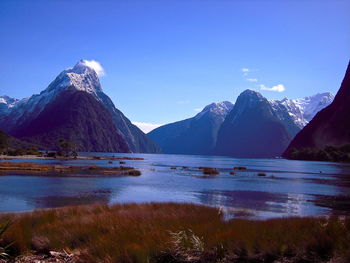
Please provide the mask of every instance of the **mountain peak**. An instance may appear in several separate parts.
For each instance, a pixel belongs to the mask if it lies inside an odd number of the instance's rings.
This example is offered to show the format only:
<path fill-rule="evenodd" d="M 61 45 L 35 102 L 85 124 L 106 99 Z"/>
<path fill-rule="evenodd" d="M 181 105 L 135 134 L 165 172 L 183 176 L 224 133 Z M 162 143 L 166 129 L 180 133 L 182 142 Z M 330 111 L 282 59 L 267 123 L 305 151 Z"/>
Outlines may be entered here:
<path fill-rule="evenodd" d="M 248 89 L 244 91 L 238 96 L 236 103 L 236 105 L 239 105 L 239 107 L 253 107 L 257 104 L 256 103 L 263 101 L 267 101 L 267 99 L 258 92 L 250 89 Z"/>
<path fill-rule="evenodd" d="M 84 60 L 79 60 L 73 68 L 69 68 L 61 72 L 58 76 L 49 86 L 44 92 L 53 92 L 62 91 L 66 89 L 73 89 L 90 93 L 96 95 L 97 92 L 102 90 L 98 75 L 95 70 L 90 61 Z"/>
<path fill-rule="evenodd" d="M 227 109 L 231 110 L 233 105 L 231 102 L 227 101 L 221 101 L 223 102 L 219 102 L 215 103 L 215 102 L 208 105 L 202 110 L 204 111 L 220 109 L 227 110 Z"/>
<path fill-rule="evenodd" d="M 204 114 L 209 113 L 213 114 L 220 117 L 225 118 L 230 111 L 232 110 L 233 106 L 233 105 L 231 102 L 227 101 L 223 101 L 221 102 L 215 103 L 215 102 L 205 106 L 203 110 L 194 117 L 197 118 L 201 118 Z"/>
<path fill-rule="evenodd" d="M 12 98 L 8 96 L 4 95 L 5 96 L 0 96 L 0 104 L 5 104 L 9 106 L 7 107 L 13 107 L 19 100 L 15 98 Z"/>
<path fill-rule="evenodd" d="M 251 89 L 247 89 L 243 91 L 240 95 L 241 96 L 254 96 L 259 98 L 263 98 L 263 96 L 257 91 Z"/>
<path fill-rule="evenodd" d="M 77 62 L 73 68 L 69 70 L 73 73 L 80 74 L 84 74 L 88 73 L 93 74 L 93 71 L 97 76 L 97 73 L 94 68 L 93 68 L 89 62 L 89 61 L 81 59 L 81 60 Z"/>

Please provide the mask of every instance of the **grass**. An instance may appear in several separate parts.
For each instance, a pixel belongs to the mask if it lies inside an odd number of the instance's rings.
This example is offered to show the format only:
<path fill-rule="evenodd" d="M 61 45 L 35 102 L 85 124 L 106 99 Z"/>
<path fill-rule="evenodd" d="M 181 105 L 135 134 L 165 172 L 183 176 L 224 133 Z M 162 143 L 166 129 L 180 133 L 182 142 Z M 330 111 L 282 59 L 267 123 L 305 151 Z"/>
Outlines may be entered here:
<path fill-rule="evenodd" d="M 12 244 L 13 243 L 7 243 L 3 241 L 3 237 L 5 233 L 8 229 L 10 225 L 10 222 L 3 223 L 5 224 L 0 225 L 0 260 L 9 258 L 9 254 L 7 254 L 8 250 Z"/>
<path fill-rule="evenodd" d="M 220 210 L 213 208 L 192 204 L 158 203 L 148 204 L 130 204 L 109 206 L 98 204 L 90 206 L 70 207 L 20 214 L 4 214 L 0 216 L 0 225 L 10 221 L 13 222 L 4 234 L 0 246 L 14 242 L 7 252 L 13 256 L 25 254 L 32 250 L 41 253 L 46 253 L 51 250 L 58 251 L 65 251 L 78 255 L 78 262 L 219 262 L 273 262 L 277 260 L 287 259 L 291 262 L 324 262 L 341 259 L 348 263 L 350 259 L 350 219 L 330 218 L 298 218 L 274 219 L 263 221 L 236 220 L 222 221 Z"/>
<path fill-rule="evenodd" d="M 0 162 L 0 173 L 14 172 L 27 173 L 57 173 L 62 174 L 60 173 L 73 174 L 88 174 L 95 175 L 93 174 L 116 175 L 121 175 L 140 176 L 141 172 L 132 167 L 120 166 L 112 167 L 90 166 L 69 166 L 61 165 L 41 164 L 26 162 Z"/>

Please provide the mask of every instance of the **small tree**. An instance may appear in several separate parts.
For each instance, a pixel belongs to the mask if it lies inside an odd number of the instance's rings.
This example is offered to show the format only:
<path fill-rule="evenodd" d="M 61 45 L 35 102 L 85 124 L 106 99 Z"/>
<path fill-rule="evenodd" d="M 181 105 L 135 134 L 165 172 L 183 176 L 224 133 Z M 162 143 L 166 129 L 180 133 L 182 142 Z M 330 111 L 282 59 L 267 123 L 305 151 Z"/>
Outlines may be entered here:
<path fill-rule="evenodd" d="M 60 150 L 59 153 L 62 152 L 60 153 L 64 152 L 66 156 L 67 157 L 71 155 L 74 157 L 76 157 L 77 156 L 76 147 L 75 143 L 69 141 L 63 140 L 65 139 L 60 139 L 59 142 L 59 146 Z"/>

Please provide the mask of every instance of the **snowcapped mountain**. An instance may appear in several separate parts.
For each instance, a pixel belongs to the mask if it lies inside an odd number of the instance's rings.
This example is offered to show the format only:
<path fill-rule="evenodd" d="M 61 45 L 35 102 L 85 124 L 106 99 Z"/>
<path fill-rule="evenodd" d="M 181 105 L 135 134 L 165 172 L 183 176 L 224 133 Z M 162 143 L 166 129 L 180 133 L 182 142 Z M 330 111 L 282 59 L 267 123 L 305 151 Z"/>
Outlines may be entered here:
<path fill-rule="evenodd" d="M 280 103 L 286 107 L 290 115 L 298 126 L 302 128 L 309 122 L 311 121 L 316 114 L 324 108 L 331 104 L 334 99 L 334 95 L 329 92 L 324 93 L 319 93 L 315 95 L 297 99 L 289 99 L 285 98 L 280 101 L 271 101 L 275 105 Z"/>
<path fill-rule="evenodd" d="M 7 110 L 0 111 L 0 128 L 13 135 L 19 134 L 23 135 L 23 131 L 37 118 L 39 117 L 42 112 L 62 94 L 72 94 L 67 91 L 78 92 L 83 92 L 91 96 L 99 103 L 105 107 L 109 113 L 119 135 L 125 139 L 129 148 L 133 152 L 157 152 L 158 148 L 141 130 L 134 125 L 116 108 L 111 100 L 103 91 L 97 74 L 93 68 L 91 68 L 85 60 L 80 60 L 74 67 L 62 71 L 48 87 L 39 94 L 32 95 L 31 97 L 14 102 L 12 107 L 7 107 Z M 91 105 L 92 101 L 88 100 Z M 5 101 L 4 97 L 1 98 Z"/>
<path fill-rule="evenodd" d="M 288 113 L 286 108 L 278 103 L 274 104 L 269 101 L 258 92 L 251 90 L 246 90 L 239 95 L 233 108 L 227 116 L 222 124 L 218 133 L 217 142 L 215 149 L 215 154 L 247 158 L 255 158 L 280 156 L 293 137 L 299 130 Z"/>
<path fill-rule="evenodd" d="M 65 90 L 81 90 L 93 95 L 98 100 L 98 92 L 103 92 L 96 72 L 91 68 L 86 65 L 85 60 L 80 60 L 74 67 L 63 71 L 56 78 L 46 89 L 39 94 L 32 95 L 31 97 L 19 100 L 14 98 L 14 103 L 10 104 L 13 107 L 8 107 L 7 115 L 11 117 L 13 123 L 10 127 L 14 125 L 18 126 L 24 122 L 27 117 L 34 118 L 44 109 L 46 105 L 55 99 L 58 94 Z"/>
<path fill-rule="evenodd" d="M 17 104 L 19 100 L 14 98 L 11 98 L 7 96 L 0 96 L 0 114 L 8 114 L 13 107 Z"/>
<path fill-rule="evenodd" d="M 230 102 L 225 101 L 208 105 L 198 114 L 191 118 L 162 126 L 154 130 L 148 134 L 162 149 L 164 153 L 193 154 L 214 154 L 229 155 L 239 157 L 269 157 L 280 156 L 293 138 L 308 122 L 317 112 L 327 106 L 333 99 L 333 95 L 329 93 L 325 93 L 299 99 L 267 100 L 263 95 L 256 91 L 252 90 L 246 90 L 240 94 L 235 105 Z"/>
<path fill-rule="evenodd" d="M 217 134 L 220 127 L 228 113 L 230 112 L 233 106 L 232 102 L 225 101 L 218 103 L 213 103 L 207 106 L 198 114 L 191 118 L 162 126 L 151 131 L 148 135 L 151 138 L 159 145 L 164 153 L 193 154 L 211 154 L 216 144 Z"/>
<path fill-rule="evenodd" d="M 232 109 L 233 108 L 233 104 L 231 102 L 227 101 L 222 101 L 224 102 L 213 103 L 206 106 L 202 111 L 197 114 L 194 118 L 199 119 L 203 117 L 204 115 L 209 114 L 215 115 L 217 118 L 221 118 L 222 120 L 223 121 L 227 115 Z"/>

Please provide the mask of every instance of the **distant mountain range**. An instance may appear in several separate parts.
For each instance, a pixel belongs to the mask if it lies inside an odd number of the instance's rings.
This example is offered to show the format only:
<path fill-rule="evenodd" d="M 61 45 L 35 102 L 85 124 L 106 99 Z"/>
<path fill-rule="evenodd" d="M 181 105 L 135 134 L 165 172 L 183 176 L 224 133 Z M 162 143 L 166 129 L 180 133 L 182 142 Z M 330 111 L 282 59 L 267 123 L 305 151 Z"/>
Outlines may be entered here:
<path fill-rule="evenodd" d="M 148 133 L 148 136 L 161 146 L 162 151 L 165 153 L 188 154 L 211 154 L 216 146 L 217 136 L 219 130 L 227 115 L 234 106 L 231 102 L 226 101 L 219 103 L 213 103 L 205 107 L 202 111 L 192 118 L 165 125 L 158 128 Z"/>
<path fill-rule="evenodd" d="M 237 157 L 273 157 L 280 156 L 295 136 L 305 125 L 310 126 L 314 121 L 307 125 L 319 111 L 328 106 L 333 101 L 334 97 L 331 93 L 323 93 L 299 99 L 268 100 L 257 91 L 247 90 L 239 95 L 235 104 L 227 101 L 209 104 L 199 113 L 191 118 L 162 126 L 150 132 L 147 136 L 117 109 L 111 100 L 103 91 L 97 73 L 82 59 L 74 67 L 61 72 L 49 86 L 39 94 L 20 100 L 6 96 L 0 96 L 0 129 L 12 136 L 25 142 L 40 145 L 47 149 L 57 149 L 59 139 L 63 139 L 76 143 L 78 151 L 125 152 L 165 153 L 226 155 Z M 314 139 L 300 139 L 302 135 L 298 135 L 290 147 L 298 147 L 303 144 L 309 147 L 317 147 L 323 143 L 331 142 L 339 145 L 348 139 L 341 139 L 346 136 L 341 128 L 335 133 L 328 132 L 335 124 L 340 122 L 340 117 L 332 116 L 334 121 L 324 125 L 325 131 L 321 135 L 309 132 Z M 336 109 L 337 115 L 342 116 L 341 111 L 347 112 L 346 106 L 340 106 Z M 311 128 L 305 128 L 300 134 L 305 134 Z M 341 99 L 336 99 L 337 105 L 340 104 Z M 327 138 L 324 134 L 330 134 Z"/>
<path fill-rule="evenodd" d="M 61 72 L 51 84 L 43 92 L 21 100 L 10 98 L 6 96 L 0 97 L 0 129 L 22 140 L 39 144 L 53 149 L 59 139 L 63 139 L 75 142 L 79 151 L 129 152 L 141 152 L 154 153 L 159 152 L 158 146 L 116 108 L 111 100 L 103 91 L 96 72 L 86 64 L 84 60 L 80 60 L 74 67 Z"/>
<path fill-rule="evenodd" d="M 350 144 L 350 124 L 349 120 L 350 112 L 350 62 L 349 64 L 340 88 L 332 103 L 318 113 L 316 115 L 297 135 L 289 145 L 283 156 L 288 158 L 299 159 L 329 160 L 340 161 L 344 158 L 349 159 L 348 155 L 350 151 L 350 147 L 341 148 L 345 145 Z M 347 156 L 340 156 L 345 154 Z"/>
<path fill-rule="evenodd" d="M 316 114 L 321 110 L 329 105 L 334 99 L 334 95 L 328 92 L 324 93 L 319 93 L 315 95 L 298 99 L 293 100 L 285 98 L 278 102 L 284 105 L 287 109 L 290 115 L 293 119 L 296 124 L 302 129 L 307 123 L 311 121 Z"/>
<path fill-rule="evenodd" d="M 313 117 L 317 112 L 330 104 L 334 97 L 331 93 L 327 93 L 317 94 L 313 96 L 292 100 L 286 98 L 280 101 L 276 100 L 268 100 L 258 92 L 251 90 L 246 90 L 240 94 L 234 106 L 231 102 L 212 103 L 203 109 L 204 110 L 192 118 L 162 126 L 147 134 L 157 143 L 158 143 L 164 153 L 195 154 L 204 154 L 227 155 L 237 157 L 271 157 L 280 156 L 293 138 Z"/>

